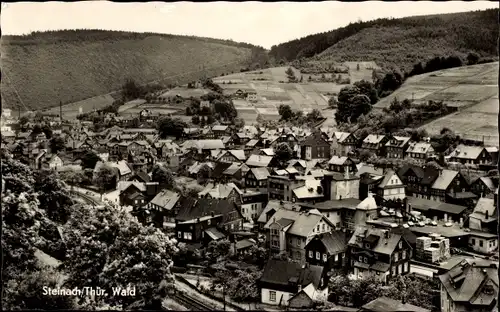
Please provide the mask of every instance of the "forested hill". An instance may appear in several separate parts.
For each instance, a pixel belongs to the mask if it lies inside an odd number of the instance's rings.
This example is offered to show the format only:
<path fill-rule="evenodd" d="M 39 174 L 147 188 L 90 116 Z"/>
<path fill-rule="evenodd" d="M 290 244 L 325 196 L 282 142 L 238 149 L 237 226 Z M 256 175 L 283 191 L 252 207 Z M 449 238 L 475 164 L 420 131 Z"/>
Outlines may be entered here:
<path fill-rule="evenodd" d="M 62 31 L 37 32 L 22 36 L 2 36 L 2 103 L 9 107 L 27 107 L 32 110 L 57 106 L 61 102 L 65 104 L 118 90 L 128 77 L 140 83 L 156 82 L 169 83 L 183 83 L 206 76 L 212 76 L 239 70 L 254 62 L 266 52 L 263 48 L 244 43 L 227 40 L 149 33 L 136 33 L 98 30 L 66 30 Z"/>
<path fill-rule="evenodd" d="M 345 27 L 323 33 L 311 35 L 303 38 L 280 44 L 271 48 L 270 56 L 277 60 L 291 61 L 296 59 L 317 56 L 316 58 L 343 61 L 375 61 L 382 66 L 394 65 L 400 68 L 407 68 L 420 61 L 424 61 L 436 56 L 441 56 L 450 52 L 457 52 L 462 53 L 475 52 L 484 57 L 497 57 L 497 51 L 499 30 L 498 25 L 499 9 L 488 9 L 490 10 L 438 15 L 421 16 L 396 19 L 378 19 L 373 21 L 352 23 Z"/>

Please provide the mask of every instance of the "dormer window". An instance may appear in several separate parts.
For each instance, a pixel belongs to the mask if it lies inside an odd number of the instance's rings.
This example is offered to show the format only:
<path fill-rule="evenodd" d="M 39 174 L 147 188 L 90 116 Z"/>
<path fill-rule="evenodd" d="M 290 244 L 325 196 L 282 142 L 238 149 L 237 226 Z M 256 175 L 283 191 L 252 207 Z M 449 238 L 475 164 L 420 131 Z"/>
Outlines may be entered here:
<path fill-rule="evenodd" d="M 365 246 L 366 249 L 370 249 L 370 244 L 368 243 L 366 243 Z"/>

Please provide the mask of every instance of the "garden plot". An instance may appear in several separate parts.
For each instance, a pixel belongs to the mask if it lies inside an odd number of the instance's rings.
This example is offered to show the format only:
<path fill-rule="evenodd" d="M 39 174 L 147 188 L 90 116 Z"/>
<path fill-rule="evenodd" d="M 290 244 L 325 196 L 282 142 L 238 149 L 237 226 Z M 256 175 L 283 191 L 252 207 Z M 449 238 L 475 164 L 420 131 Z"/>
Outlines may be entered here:
<path fill-rule="evenodd" d="M 498 94 L 498 86 L 471 85 L 461 85 L 455 86 L 450 88 L 445 91 L 450 92 L 454 92 L 459 94 L 450 100 L 454 101 L 469 101 L 478 102 L 483 101 L 494 96 Z"/>
<path fill-rule="evenodd" d="M 497 115 L 499 112 L 499 102 L 498 95 L 496 96 L 491 98 L 473 106 L 466 109 L 465 108 L 465 112 L 477 112 L 486 114 L 490 114 Z"/>
<path fill-rule="evenodd" d="M 194 89 L 183 87 L 178 87 L 173 89 L 172 89 L 162 94 L 160 97 L 172 97 L 178 95 L 184 98 L 195 97 L 201 97 L 201 96 L 209 93 L 209 90 L 198 88 Z"/>
<path fill-rule="evenodd" d="M 349 85 L 340 85 L 332 83 L 315 83 L 317 82 L 309 84 L 316 90 L 316 92 L 324 94 L 327 93 L 336 93 L 338 94 L 342 88 L 343 88 Z"/>

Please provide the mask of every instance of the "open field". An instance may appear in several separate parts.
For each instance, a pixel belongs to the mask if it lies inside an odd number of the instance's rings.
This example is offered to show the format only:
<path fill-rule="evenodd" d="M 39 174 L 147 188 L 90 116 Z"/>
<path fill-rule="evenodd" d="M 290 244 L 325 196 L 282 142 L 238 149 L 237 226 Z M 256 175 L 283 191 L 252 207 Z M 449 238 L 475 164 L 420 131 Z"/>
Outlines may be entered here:
<path fill-rule="evenodd" d="M 260 114 L 264 119 L 280 119 L 276 109 L 281 105 L 289 105 L 294 110 L 298 110 L 302 111 L 306 114 L 314 109 L 318 109 L 322 111 L 328 107 L 328 103 L 329 97 L 326 93 L 338 93 L 341 89 L 348 85 L 340 85 L 333 83 L 329 83 L 307 82 L 308 74 L 304 74 L 304 78 L 302 83 L 279 83 L 288 80 L 285 73 L 288 67 L 276 67 L 248 72 L 232 74 L 215 78 L 212 80 L 223 88 L 225 94 L 233 94 L 239 89 L 245 92 L 252 91 L 256 92 L 259 98 L 256 103 L 252 103 L 242 100 L 235 100 L 233 101 L 240 117 L 244 119 L 247 124 L 255 123 L 256 118 L 256 114 Z M 367 62 L 362 64 L 364 70 L 368 71 L 365 67 L 377 65 Z M 297 77 L 300 77 L 300 72 L 294 68 Z M 228 84 L 229 81 L 237 83 Z M 371 80 L 371 69 L 369 73 Z"/>
<path fill-rule="evenodd" d="M 498 127 L 497 123 L 499 110 L 498 91 L 498 62 L 467 66 L 429 73 L 412 77 L 405 82 L 402 87 L 386 98 L 378 102 L 374 107 L 381 108 L 389 106 L 394 97 L 400 100 L 413 98 L 416 103 L 425 103 L 430 100 L 441 101 L 450 106 L 458 107 L 459 111 L 421 126 L 432 134 L 437 133 L 444 127 L 451 129 L 462 137 L 467 139 L 483 141 L 488 145 L 498 145 Z"/>
<path fill-rule="evenodd" d="M 58 107 L 60 102 L 67 104 L 83 101 L 76 108 L 82 103 L 87 104 L 87 99 L 119 90 L 127 78 L 131 78 L 140 83 L 158 82 L 167 83 L 184 83 L 201 78 L 205 74 L 210 77 L 237 70 L 245 65 L 251 52 L 249 48 L 226 44 L 216 40 L 189 37 L 149 34 L 136 34 L 102 31 L 82 31 L 76 32 L 56 32 L 53 40 L 34 37 L 2 37 L 1 56 L 2 64 L 2 97 L 4 107 L 15 108 L 19 105 L 24 110 L 28 109 L 33 110 Z M 83 106 L 84 111 L 93 108 L 93 102 Z M 60 33 L 63 39 L 56 37 Z"/>
<path fill-rule="evenodd" d="M 114 102 L 114 98 L 108 94 L 107 95 L 103 95 L 76 102 L 71 104 L 63 105 L 62 110 L 63 118 L 68 119 L 74 119 L 79 113 L 80 107 L 83 114 L 94 110 L 95 109 L 101 109 L 112 104 Z M 60 109 L 58 106 L 47 110 L 44 113 L 52 115 L 54 114 L 59 115 Z"/>

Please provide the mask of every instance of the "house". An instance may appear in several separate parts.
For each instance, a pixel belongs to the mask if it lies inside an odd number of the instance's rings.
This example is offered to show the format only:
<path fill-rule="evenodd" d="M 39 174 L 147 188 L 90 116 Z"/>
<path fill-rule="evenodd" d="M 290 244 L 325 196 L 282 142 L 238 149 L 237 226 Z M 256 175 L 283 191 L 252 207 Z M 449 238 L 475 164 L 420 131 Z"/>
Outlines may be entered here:
<path fill-rule="evenodd" d="M 495 204 L 494 199 L 486 198 L 479 198 L 474 210 L 469 216 L 469 228 L 472 229 L 497 234 L 498 219 L 497 216 L 497 207 Z"/>
<path fill-rule="evenodd" d="M 323 192 L 325 193 L 325 200 L 337 200 L 351 198 L 359 198 L 360 178 L 350 173 L 347 169 L 344 174 L 333 172 L 325 173 L 323 179 L 321 180 L 323 188 Z"/>
<path fill-rule="evenodd" d="M 121 181 L 125 181 L 129 179 L 132 175 L 133 173 L 130 167 L 125 160 L 120 160 L 122 161 L 110 162 L 105 163 L 101 161 L 97 162 L 97 163 L 94 169 L 94 172 L 97 172 L 100 168 L 102 166 L 105 164 L 109 166 L 118 170 L 118 179 Z"/>
<path fill-rule="evenodd" d="M 268 169 L 264 167 L 260 167 L 258 168 L 251 168 L 249 169 L 245 176 L 245 187 L 249 188 L 266 189 L 267 191 L 268 183 L 268 178 L 270 174 Z"/>
<path fill-rule="evenodd" d="M 495 178 L 489 177 L 480 177 L 476 179 L 471 183 L 470 188 L 471 192 L 478 196 L 479 197 L 485 197 L 494 193 L 497 188 L 495 185 L 498 185 L 498 178 L 493 179 Z"/>
<path fill-rule="evenodd" d="M 257 220 L 259 231 L 264 231 L 264 227 L 269 221 L 276 212 L 280 209 L 285 209 L 297 211 L 301 211 L 301 207 L 298 204 L 288 201 L 268 200 L 267 204 L 263 210 L 260 214 Z"/>
<path fill-rule="evenodd" d="M 440 285 L 441 311 L 445 312 L 462 311 L 496 311 L 498 302 L 498 268 L 497 264 L 485 260 L 477 259 L 466 259 L 457 264 L 447 272 L 439 276 Z"/>
<path fill-rule="evenodd" d="M 301 153 L 301 158 L 306 160 L 317 159 L 330 159 L 330 145 L 323 137 L 319 131 L 315 131 L 314 133 L 309 136 L 303 141 L 300 143 Z"/>
<path fill-rule="evenodd" d="M 217 161 L 223 162 L 234 163 L 244 163 L 246 159 L 246 156 L 244 150 L 226 150 L 228 151 L 223 151 L 218 157 Z"/>
<path fill-rule="evenodd" d="M 130 206 L 136 209 L 145 205 L 146 203 L 146 197 L 144 194 L 146 191 L 146 187 L 144 183 L 134 182 L 126 183 L 120 184 L 119 193 L 119 200 L 121 206 Z"/>
<path fill-rule="evenodd" d="M 469 184 L 463 175 L 457 171 L 444 169 L 441 169 L 437 171 L 439 173 L 435 180 L 430 189 L 430 199 L 445 202 L 457 202 L 461 204 L 468 199 L 473 199 L 476 197 L 473 193 L 469 192 Z"/>
<path fill-rule="evenodd" d="M 359 202 L 354 208 L 355 201 L 351 200 L 351 204 L 349 206 L 347 203 L 343 205 L 343 209 L 344 208 L 341 212 L 342 223 L 343 227 L 353 232 L 357 227 L 362 226 L 366 226 L 368 222 L 372 220 L 379 215 L 379 208 L 375 199 L 371 193 L 369 193 L 368 197 Z M 341 200 L 344 201 L 344 199 Z"/>
<path fill-rule="evenodd" d="M 491 155 L 488 152 L 485 147 L 481 146 L 469 146 L 461 144 L 457 146 L 453 152 L 449 156 L 451 162 L 458 162 L 463 164 L 476 165 L 490 164 L 492 161 Z"/>
<path fill-rule="evenodd" d="M 236 204 L 226 199 L 209 199 L 207 198 L 193 199 L 191 197 L 189 201 L 182 202 L 182 204 L 178 214 L 174 219 L 179 222 L 190 221 L 203 217 L 208 216 L 212 214 L 221 216 L 221 220 L 218 224 L 219 228 L 224 231 L 237 230 L 242 229 L 243 225 L 243 218 Z"/>
<path fill-rule="evenodd" d="M 175 217 L 179 211 L 180 207 L 180 202 L 181 196 L 176 192 L 164 189 L 160 192 L 148 203 L 146 207 L 152 212 L 158 214 L 161 218 L 162 222 L 175 222 Z"/>
<path fill-rule="evenodd" d="M 248 159 L 245 164 L 250 168 L 262 167 L 273 168 L 278 167 L 279 165 L 278 161 L 275 157 L 271 156 L 254 155 L 250 155 Z"/>
<path fill-rule="evenodd" d="M 250 102 L 254 102 L 252 103 L 258 102 L 259 98 L 259 97 L 255 91 L 248 91 L 247 94 L 246 100 Z"/>
<path fill-rule="evenodd" d="M 292 202 L 308 202 L 313 203 L 324 200 L 324 194 L 322 186 L 322 181 L 314 179 L 306 179 L 304 185 L 296 187 L 292 191 Z"/>
<path fill-rule="evenodd" d="M 348 243 L 350 266 L 354 272 L 354 278 L 364 278 L 368 276 L 377 276 L 381 281 L 386 282 L 390 279 L 399 275 L 409 274 L 410 270 L 410 259 L 412 255 L 412 248 L 402 235 L 393 233 L 390 230 L 358 228 L 354 233 Z"/>
<path fill-rule="evenodd" d="M 267 184 L 268 198 L 271 199 L 275 199 L 288 201 L 292 201 L 293 195 L 292 191 L 296 188 L 305 185 L 305 182 L 302 180 L 297 180 L 293 177 L 288 176 L 270 175 L 268 178 Z"/>
<path fill-rule="evenodd" d="M 329 161 L 328 164 L 329 170 L 334 172 L 345 173 L 347 169 L 350 173 L 355 174 L 357 171 L 356 163 L 349 157 L 347 156 L 338 156 L 334 155 Z"/>
<path fill-rule="evenodd" d="M 430 310 L 426 309 L 401 301 L 396 300 L 386 297 L 380 297 L 366 304 L 361 307 L 360 312 L 385 312 L 389 311 L 398 312 L 431 312 Z"/>
<path fill-rule="evenodd" d="M 241 197 L 241 205 L 240 210 L 243 217 L 246 221 L 251 222 L 255 222 L 262 212 L 264 208 L 267 204 L 268 200 L 267 191 L 257 191 L 245 189 Z"/>
<path fill-rule="evenodd" d="M 376 187 L 376 192 L 378 196 L 384 200 L 402 200 L 406 197 L 405 190 L 405 186 L 399 177 L 396 172 L 391 169 L 390 168 L 384 175 L 380 182 Z"/>
<path fill-rule="evenodd" d="M 151 182 L 151 178 L 147 173 L 140 171 L 135 173 L 127 180 L 130 181 L 134 181 L 138 182 L 143 183 Z"/>
<path fill-rule="evenodd" d="M 330 221 L 317 210 L 312 210 L 303 212 L 285 209 L 280 208 L 272 216 L 271 220 L 269 220 L 263 228 L 268 231 L 268 240 L 270 244 L 271 253 L 277 254 L 282 253 L 287 253 L 290 258 L 301 263 L 305 263 L 306 257 L 304 248 L 309 241 L 315 235 L 321 233 L 329 232 L 334 226 Z"/>
<path fill-rule="evenodd" d="M 323 266 L 327 272 L 333 271 L 334 269 L 344 267 L 346 264 L 346 257 L 348 237 L 347 233 L 341 229 L 316 235 L 310 240 L 305 247 L 306 251 L 306 261 L 311 265 Z"/>
<path fill-rule="evenodd" d="M 190 140 L 186 141 L 182 144 L 182 148 L 186 150 L 193 150 L 197 152 L 195 155 L 199 157 L 200 161 L 211 155 L 211 151 L 217 150 L 221 150 L 225 149 L 223 141 L 219 139 L 215 139 L 213 140 Z"/>
<path fill-rule="evenodd" d="M 491 255 L 498 250 L 498 238 L 497 234 L 495 234 L 474 230 L 469 231 L 469 240 L 468 238 L 469 247 L 475 252 L 487 255 Z"/>
<path fill-rule="evenodd" d="M 439 170 L 433 167 L 427 166 L 422 167 L 411 165 L 407 165 L 398 170 L 398 175 L 406 186 L 406 195 L 418 198 L 431 199 L 431 188 L 439 175 Z"/>
<path fill-rule="evenodd" d="M 222 215 L 213 213 L 208 215 L 184 221 L 176 220 L 175 227 L 175 231 L 177 234 L 177 240 L 194 246 L 199 249 L 202 245 L 207 246 L 211 241 L 215 241 L 228 237 L 220 229 L 220 224 L 222 221 Z"/>
<path fill-rule="evenodd" d="M 336 230 L 341 229 L 343 221 L 343 217 L 345 214 L 344 210 L 356 210 L 356 207 L 362 202 L 357 199 L 344 199 L 342 200 L 332 200 L 322 201 L 314 204 L 308 203 L 297 203 L 301 208 L 301 210 L 315 209 L 322 213 L 331 223 L 335 225 L 334 228 Z"/>
<path fill-rule="evenodd" d="M 381 156 L 385 155 L 385 146 L 389 139 L 389 136 L 383 135 L 373 134 L 369 134 L 362 142 L 362 144 L 360 150 L 377 156 Z"/>
<path fill-rule="evenodd" d="M 215 139 L 219 139 L 223 137 L 224 136 L 229 136 L 231 133 L 231 129 L 226 125 L 216 125 L 211 128 L 213 135 L 213 136 Z"/>
<path fill-rule="evenodd" d="M 305 302 L 307 306 L 310 306 L 311 302 L 320 298 L 326 298 L 328 294 L 328 289 L 323 267 L 317 266 L 302 266 L 294 262 L 270 259 L 265 266 L 262 276 L 258 282 L 259 287 L 261 291 L 261 302 L 265 304 L 283 306 L 288 306 L 292 298 L 303 291 L 310 299 Z M 304 300 L 295 300 L 295 306 L 303 308 Z"/>
<path fill-rule="evenodd" d="M 394 136 L 390 135 L 387 142 L 385 145 L 385 156 L 388 158 L 400 159 L 404 159 L 405 153 L 405 152 L 408 148 L 410 143 L 410 137 Z"/>
<path fill-rule="evenodd" d="M 354 152 L 358 144 L 358 140 L 353 133 L 340 132 L 335 132 L 331 139 L 331 156 L 348 156 Z"/>
<path fill-rule="evenodd" d="M 212 187 L 209 187 L 198 193 L 199 198 L 218 199 L 226 199 L 232 202 L 237 204 L 241 204 L 241 195 L 244 193 L 233 183 L 229 183 L 225 184 L 218 184 Z"/>
<path fill-rule="evenodd" d="M 422 163 L 424 163 L 429 159 L 434 156 L 435 156 L 435 151 L 431 144 L 428 142 L 410 142 L 408 148 L 406 149 L 404 157 L 407 159 L 412 159 Z"/>

